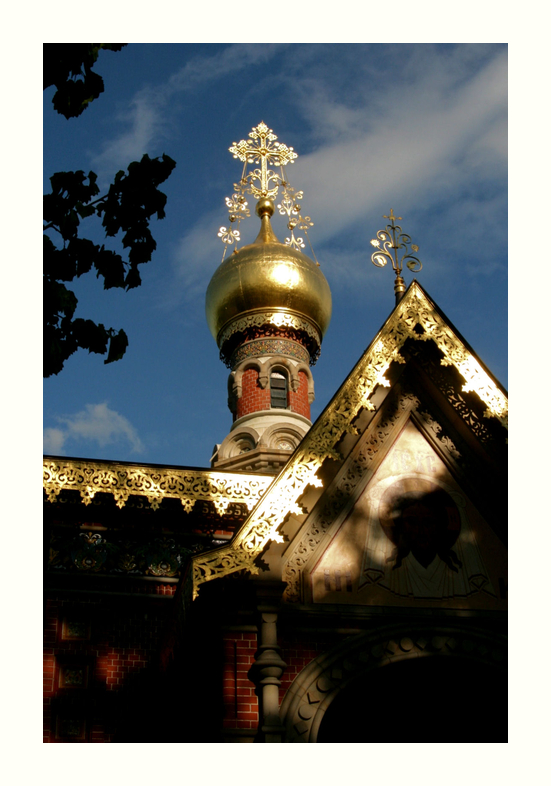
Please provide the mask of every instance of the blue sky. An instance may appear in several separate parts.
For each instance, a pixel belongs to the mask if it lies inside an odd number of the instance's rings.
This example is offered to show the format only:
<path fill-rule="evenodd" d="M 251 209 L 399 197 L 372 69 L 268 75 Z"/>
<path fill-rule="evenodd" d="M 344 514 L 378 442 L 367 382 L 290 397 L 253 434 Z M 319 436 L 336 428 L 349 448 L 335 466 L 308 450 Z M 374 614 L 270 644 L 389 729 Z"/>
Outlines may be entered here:
<path fill-rule="evenodd" d="M 44 188 L 52 172 L 70 169 L 95 170 L 103 183 L 144 153 L 170 155 L 178 165 L 162 189 L 168 194 L 167 218 L 151 225 L 158 246 L 151 262 L 141 268 L 143 286 L 130 292 L 103 290 L 99 281 L 89 276 L 76 282 L 77 314 L 126 331 L 131 342 L 123 360 L 104 366 L 102 357 L 81 351 L 68 360 L 61 374 L 44 381 L 44 450 L 53 454 L 208 467 L 214 444 L 221 442 L 232 426 L 226 402 L 227 368 L 218 360 L 218 349 L 208 330 L 204 312 L 205 290 L 224 253 L 217 231 L 228 220 L 224 202 L 242 171 L 227 149 L 263 120 L 300 158 L 286 170 L 293 186 L 304 191 L 303 210 L 315 222 L 309 236 L 333 294 L 333 316 L 314 372 L 316 398 L 311 411 L 315 420 L 391 311 L 394 303 L 392 270 L 373 267 L 369 240 L 387 223 L 382 217 L 392 207 L 418 247 L 423 268 L 416 277 L 500 381 L 507 387 L 507 46 L 499 44 L 132 44 L 118 53 L 102 52 L 96 68 L 105 80 L 105 93 L 79 118 L 68 121 L 51 110 L 52 87 L 44 95 Z M 259 221 L 254 217 L 240 224 L 244 243 L 253 241 Z M 283 219 L 274 226 L 280 240 L 285 238 Z"/>

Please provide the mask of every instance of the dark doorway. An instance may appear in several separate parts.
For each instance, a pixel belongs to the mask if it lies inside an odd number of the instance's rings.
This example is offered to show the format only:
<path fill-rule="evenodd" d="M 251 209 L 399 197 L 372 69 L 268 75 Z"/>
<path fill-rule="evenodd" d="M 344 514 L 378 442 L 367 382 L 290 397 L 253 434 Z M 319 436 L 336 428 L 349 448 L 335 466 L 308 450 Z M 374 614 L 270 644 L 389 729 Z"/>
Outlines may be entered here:
<path fill-rule="evenodd" d="M 454 657 L 430 656 L 396 662 L 372 671 L 352 683 L 338 695 L 330 705 L 320 726 L 317 742 L 343 742 L 347 743 L 374 742 L 500 742 L 507 743 L 507 678 L 504 672 L 483 664 Z"/>

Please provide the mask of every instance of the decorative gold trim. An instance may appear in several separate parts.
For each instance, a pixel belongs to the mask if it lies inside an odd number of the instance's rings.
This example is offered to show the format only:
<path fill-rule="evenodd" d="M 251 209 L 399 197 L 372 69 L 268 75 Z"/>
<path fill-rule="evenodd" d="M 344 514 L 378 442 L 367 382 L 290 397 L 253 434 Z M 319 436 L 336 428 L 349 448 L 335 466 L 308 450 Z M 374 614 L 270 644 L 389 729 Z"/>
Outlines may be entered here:
<path fill-rule="evenodd" d="M 274 310 L 248 314 L 233 321 L 222 329 L 219 334 L 217 340 L 218 346 L 222 346 L 229 338 L 237 332 L 242 331 L 250 327 L 260 327 L 270 324 L 280 328 L 290 328 L 303 331 L 319 345 L 321 341 L 320 331 L 313 326 L 310 322 L 287 311 L 283 312 Z"/>
<path fill-rule="evenodd" d="M 508 404 L 505 396 L 447 323 L 437 312 L 427 295 L 417 282 L 413 281 L 405 294 L 337 394 L 312 427 L 292 458 L 228 545 L 193 558 L 194 582 L 194 598 L 201 583 L 244 569 L 257 574 L 256 559 L 270 541 L 283 542 L 278 530 L 288 513 L 301 511 L 297 504 L 307 485 L 321 487 L 317 472 L 326 458 L 342 459 L 335 447 L 345 432 L 356 432 L 352 424 L 361 408 L 373 410 L 375 406 L 368 400 L 378 385 L 390 386 L 385 374 L 392 362 L 404 363 L 400 350 L 408 338 L 425 341 L 432 339 L 444 355 L 442 365 L 454 365 L 465 379 L 464 391 L 474 391 L 486 405 L 485 417 L 496 417 L 503 426 L 507 427 Z M 424 329 L 419 333 L 414 329 L 419 325 Z"/>
<path fill-rule="evenodd" d="M 297 191 L 293 188 L 287 182 L 283 182 L 283 195 L 281 203 L 277 205 L 280 214 L 283 215 L 287 214 L 288 218 L 287 226 L 291 233 L 291 236 L 285 240 L 285 245 L 293 247 L 298 250 L 306 248 L 302 237 L 295 237 L 295 231 L 303 231 L 308 240 L 312 253 L 314 253 L 308 237 L 308 229 L 314 225 L 309 216 L 302 216 L 300 212 L 302 207 L 299 201 L 303 199 L 303 191 Z M 319 267 L 319 263 L 316 258 L 316 263 Z"/>
<path fill-rule="evenodd" d="M 46 457 L 43 462 L 44 478 L 43 484 L 49 501 L 54 502 L 62 490 L 79 490 L 83 504 L 89 505 L 97 492 L 111 493 L 120 509 L 124 506 L 131 494 L 146 497 L 152 509 L 156 511 L 164 498 L 174 498 L 180 500 L 185 512 L 190 512 L 197 500 L 213 502 L 218 515 L 224 515 L 232 503 L 245 504 L 250 511 L 255 506 L 273 480 L 272 476 L 219 472 L 207 470 L 167 468 L 130 465 L 114 462 L 87 461 L 52 459 Z"/>

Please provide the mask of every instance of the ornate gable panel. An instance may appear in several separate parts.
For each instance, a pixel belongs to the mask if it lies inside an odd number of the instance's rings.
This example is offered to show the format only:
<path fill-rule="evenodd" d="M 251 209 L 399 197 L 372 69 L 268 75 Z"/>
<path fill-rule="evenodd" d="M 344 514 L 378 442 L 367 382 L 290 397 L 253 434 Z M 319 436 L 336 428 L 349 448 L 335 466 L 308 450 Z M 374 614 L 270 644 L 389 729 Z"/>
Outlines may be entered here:
<path fill-rule="evenodd" d="M 302 569 L 302 594 L 305 602 L 369 605 L 436 606 L 494 609 L 505 608 L 505 601 L 499 597 L 499 587 L 504 585 L 506 574 L 506 549 L 456 481 L 440 456 L 409 415 L 393 443 L 380 446 L 384 456 L 374 473 L 367 468 L 351 491 L 349 500 L 331 524 L 323 541 Z M 320 501 L 322 508 L 331 507 L 330 500 L 338 490 L 338 481 Z M 365 449 L 359 448 L 356 461 Z M 350 475 L 345 466 L 342 476 Z"/>
<path fill-rule="evenodd" d="M 289 583 L 287 600 L 299 600 L 302 593 L 301 572 L 350 498 L 345 472 L 357 473 L 343 446 L 349 436 L 359 445 L 357 425 L 366 414 L 375 413 L 364 458 L 357 457 L 370 465 L 366 478 L 376 471 L 387 448 L 397 436 L 394 432 L 405 425 L 406 412 L 414 405 L 401 402 L 402 414 L 396 408 L 380 407 L 387 397 L 385 388 L 394 387 L 400 375 L 400 367 L 415 368 L 416 392 L 427 404 L 415 413 L 415 421 L 438 456 L 445 452 L 447 466 L 464 472 L 468 495 L 481 490 L 481 472 L 489 472 L 492 483 L 495 479 L 495 456 L 502 458 L 507 424 L 507 399 L 504 391 L 415 280 L 333 399 L 309 431 L 285 467 L 228 545 L 194 558 L 194 593 L 201 583 L 241 570 L 259 573 L 259 560 L 271 543 L 283 544 L 285 536 L 293 541 L 285 551 L 283 579 Z M 304 519 L 313 506 L 305 501 L 315 489 L 320 489 L 328 482 L 342 484 L 331 499 L 324 493 L 329 509 L 317 520 L 310 515 L 305 525 Z M 424 369 L 407 347 L 420 345 L 419 357 L 436 353 L 438 374 L 426 364 Z M 445 429 L 435 421 L 434 410 L 448 409 L 447 425 Z M 487 519 L 493 505 L 484 506 L 484 489 L 476 503 Z M 336 471 L 325 472 L 332 463 Z M 301 532 L 300 538 L 294 535 L 298 526 Z M 322 508 L 316 503 L 317 516 Z"/>

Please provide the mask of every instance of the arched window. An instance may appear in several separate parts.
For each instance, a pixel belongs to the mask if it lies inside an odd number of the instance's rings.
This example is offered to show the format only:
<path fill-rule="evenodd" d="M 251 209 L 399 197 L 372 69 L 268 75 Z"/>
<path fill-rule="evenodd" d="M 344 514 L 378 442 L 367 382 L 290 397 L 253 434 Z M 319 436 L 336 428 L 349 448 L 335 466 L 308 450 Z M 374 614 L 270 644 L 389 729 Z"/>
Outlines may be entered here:
<path fill-rule="evenodd" d="M 272 408 L 287 408 L 287 403 L 288 381 L 286 374 L 279 371 L 272 371 L 270 377 L 270 384 L 271 400 L 270 404 Z"/>

